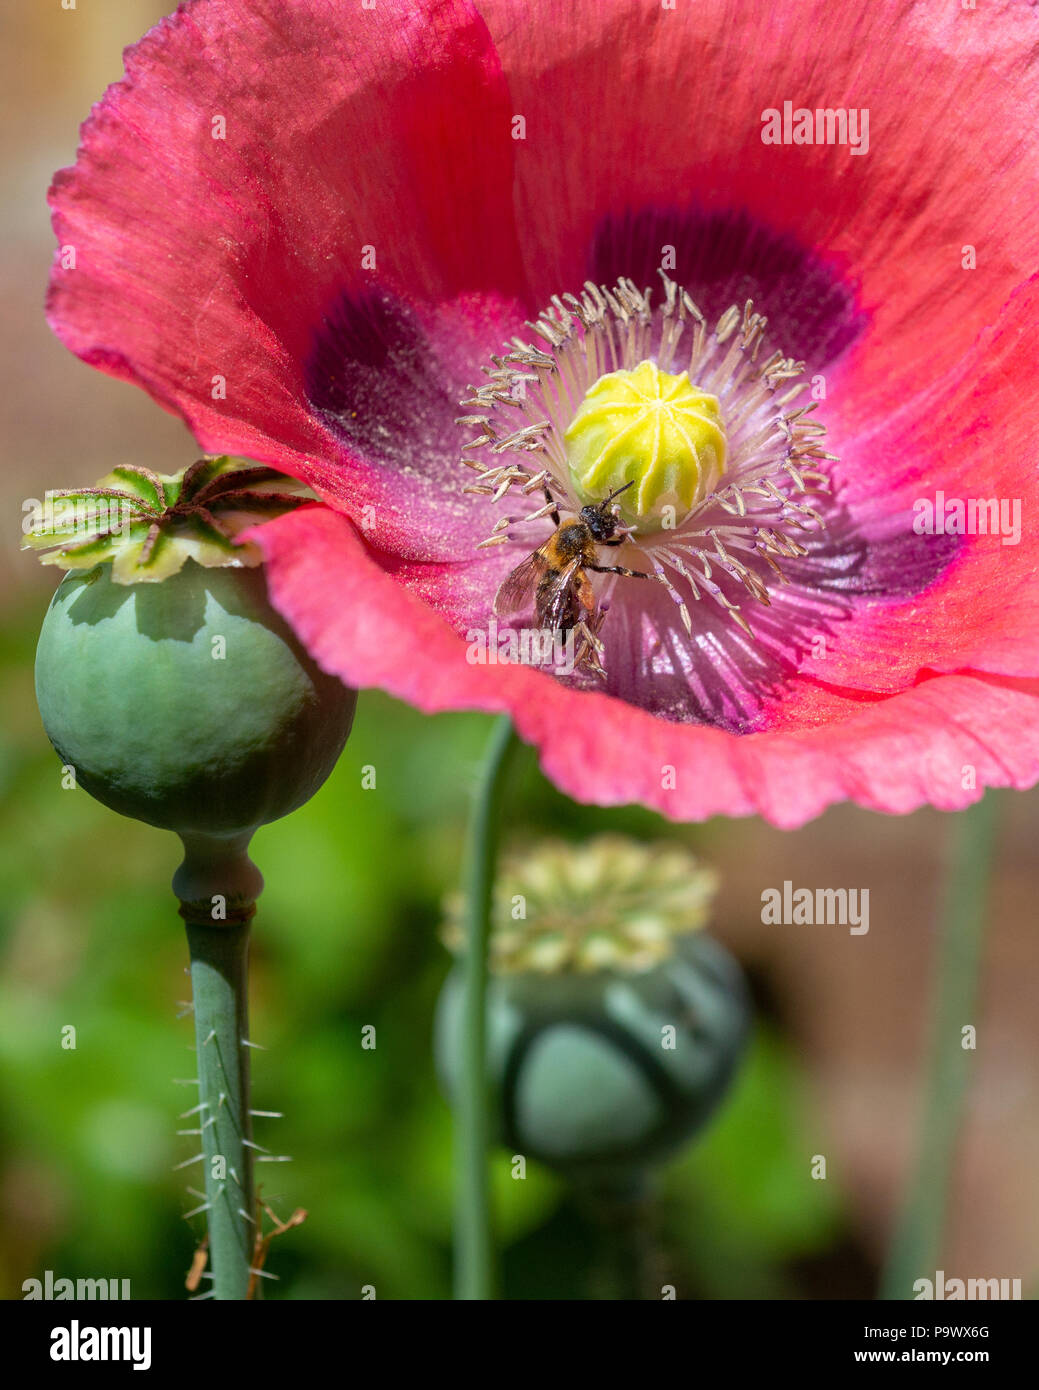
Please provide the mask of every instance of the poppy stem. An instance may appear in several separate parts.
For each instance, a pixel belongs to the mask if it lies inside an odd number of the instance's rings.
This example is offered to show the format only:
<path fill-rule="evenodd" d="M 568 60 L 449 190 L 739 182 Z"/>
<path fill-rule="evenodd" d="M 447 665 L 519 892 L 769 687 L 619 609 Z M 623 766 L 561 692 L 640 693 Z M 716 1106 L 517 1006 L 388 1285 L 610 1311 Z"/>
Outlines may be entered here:
<path fill-rule="evenodd" d="M 251 920 L 263 879 L 247 856 L 248 835 L 236 842 L 184 835 L 186 858 L 174 879 L 189 944 L 199 1086 L 197 1108 L 191 1122 L 198 1125 L 212 1278 L 209 1282 L 215 1300 L 243 1300 L 248 1298 L 256 1233 L 252 1141 L 248 1015 L 248 951 Z"/>
<path fill-rule="evenodd" d="M 490 1086 L 486 1061 L 486 1005 L 491 908 L 498 846 L 503 788 L 509 764 L 518 745 L 509 717 L 501 716 L 492 731 L 474 800 L 467 841 L 465 876 L 465 954 L 463 968 L 462 1040 L 455 1137 L 455 1299 L 482 1300 L 496 1297 L 495 1259 L 491 1232 L 488 1157 L 490 1138 Z"/>
<path fill-rule="evenodd" d="M 895 1234 L 878 1296 L 884 1300 L 912 1299 L 914 1280 L 934 1279 L 940 1260 L 953 1169 L 965 1102 L 973 1070 L 974 1048 L 964 1047 L 963 1028 L 976 1025 L 979 975 L 997 816 L 997 798 L 990 794 L 956 817 L 948 843 L 942 918 L 938 941 L 929 1062 L 925 1079 L 923 1127 L 915 1172 Z"/>
<path fill-rule="evenodd" d="M 577 1190 L 577 1199 L 599 1241 L 591 1272 L 590 1298 L 596 1301 L 650 1300 L 656 1295 L 652 1286 L 660 1264 L 654 1238 L 653 1192 L 648 1171 L 634 1171 L 612 1184 L 599 1185 Z"/>

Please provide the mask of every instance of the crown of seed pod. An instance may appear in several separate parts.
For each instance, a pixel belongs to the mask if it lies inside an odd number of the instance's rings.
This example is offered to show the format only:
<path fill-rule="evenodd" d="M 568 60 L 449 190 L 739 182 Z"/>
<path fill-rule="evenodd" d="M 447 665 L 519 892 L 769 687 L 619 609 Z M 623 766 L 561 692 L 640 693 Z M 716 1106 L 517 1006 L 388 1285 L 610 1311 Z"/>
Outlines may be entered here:
<path fill-rule="evenodd" d="M 732 957 L 702 931 L 716 887 L 716 874 L 677 844 L 644 845 L 619 836 L 601 836 L 580 847 L 548 843 L 505 858 L 495 887 L 488 1000 L 488 1066 L 497 1091 L 500 1135 L 509 1148 L 534 1157 L 580 1181 L 613 1183 L 666 1158 L 706 1123 L 729 1086 L 748 1034 L 749 1006 L 742 975 Z M 448 1093 L 453 1089 L 460 1055 L 461 987 L 457 969 L 446 982 L 438 1008 L 436 1039 L 438 1067 Z M 455 950 L 461 945 L 458 901 L 450 902 L 444 936 Z"/>

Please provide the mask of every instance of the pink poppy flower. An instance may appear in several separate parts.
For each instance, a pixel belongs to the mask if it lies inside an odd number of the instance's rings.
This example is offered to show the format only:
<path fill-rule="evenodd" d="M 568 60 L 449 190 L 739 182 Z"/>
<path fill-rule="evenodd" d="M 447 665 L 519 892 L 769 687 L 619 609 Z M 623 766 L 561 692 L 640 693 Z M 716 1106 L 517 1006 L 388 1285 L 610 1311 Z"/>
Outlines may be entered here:
<path fill-rule="evenodd" d="M 88 363 L 139 385 L 190 425 L 203 447 L 258 458 L 310 484 L 323 501 L 253 531 L 266 556 L 273 599 L 323 665 L 355 686 L 379 686 L 425 709 L 508 711 L 559 787 L 589 803 L 643 802 L 676 819 L 756 812 L 793 827 L 841 798 L 883 811 L 963 807 L 990 785 L 1030 786 L 1039 776 L 1039 596 L 1030 388 L 1036 355 L 1039 139 L 1026 113 L 1037 95 L 1033 15 L 1011 2 L 975 11 L 910 2 L 836 9 L 824 0 L 685 0 L 548 1 L 376 0 L 372 8 L 323 0 L 194 0 L 127 53 L 127 75 L 93 111 L 75 167 L 58 174 L 51 195 L 60 250 L 47 306 L 54 331 Z M 567 581 L 546 579 L 534 619 L 530 587 L 493 607 L 503 579 L 585 505 L 599 519 L 591 550 L 555 558 Z M 491 649 L 545 620 L 579 660 L 570 674 L 489 659 Z"/>

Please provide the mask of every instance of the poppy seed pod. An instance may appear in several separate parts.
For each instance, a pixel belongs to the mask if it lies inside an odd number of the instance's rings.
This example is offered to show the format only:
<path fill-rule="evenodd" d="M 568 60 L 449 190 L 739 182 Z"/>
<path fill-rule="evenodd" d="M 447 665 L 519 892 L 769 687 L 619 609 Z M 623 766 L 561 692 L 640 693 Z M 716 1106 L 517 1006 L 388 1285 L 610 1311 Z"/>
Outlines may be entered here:
<path fill-rule="evenodd" d="M 85 575 L 69 574 L 56 591 L 42 627 L 36 658 L 36 697 L 46 732 L 64 762 L 74 767 L 78 783 L 111 809 L 151 824 L 188 834 L 235 835 L 287 814 L 308 800 L 330 773 L 349 733 L 357 695 L 318 668 L 268 603 L 262 570 L 204 569 L 192 561 L 160 585 L 119 588 L 103 565 Z"/>
<path fill-rule="evenodd" d="M 220 460 L 205 460 L 174 480 L 123 469 L 110 488 L 74 494 L 73 499 L 126 507 L 126 513 L 107 511 L 103 535 L 53 515 L 30 544 L 53 547 L 45 559 L 71 569 L 56 591 L 43 623 L 36 658 L 36 694 L 45 730 L 56 750 L 89 794 L 120 813 L 191 837 L 239 838 L 301 806 L 328 777 L 350 730 L 357 694 L 320 670 L 270 603 L 258 551 L 233 544 L 232 515 L 240 523 L 290 502 L 274 492 L 245 493 L 265 471 Z M 138 492 L 157 483 L 163 495 L 153 503 Z"/>
<path fill-rule="evenodd" d="M 535 1158 L 579 1181 L 610 1184 L 667 1158 L 705 1124 L 727 1090 L 746 1041 L 750 1017 L 747 993 L 737 964 L 717 942 L 697 931 L 713 887 L 713 877 L 680 848 L 648 849 L 614 837 L 602 837 L 579 852 L 553 847 L 509 864 L 497 894 L 488 1005 L 488 1066 L 497 1094 L 500 1137 L 510 1149 Z M 435 1028 L 438 1069 L 449 1095 L 456 1081 L 460 1048 L 461 986 L 455 971 L 442 991 Z M 527 898 L 530 926 L 503 916 L 505 909 L 553 868 L 557 873 L 553 908 L 541 897 Z M 564 915 L 571 928 L 563 951 Z"/>

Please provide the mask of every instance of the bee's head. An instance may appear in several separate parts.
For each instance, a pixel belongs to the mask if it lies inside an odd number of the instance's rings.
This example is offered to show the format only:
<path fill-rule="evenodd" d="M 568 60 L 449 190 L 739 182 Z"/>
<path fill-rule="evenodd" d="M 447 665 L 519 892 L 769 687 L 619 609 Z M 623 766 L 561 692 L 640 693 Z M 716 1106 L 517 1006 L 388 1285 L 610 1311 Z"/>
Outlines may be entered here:
<path fill-rule="evenodd" d="M 620 524 L 616 512 L 611 506 L 614 498 L 634 485 L 634 479 L 611 493 L 599 503 L 588 505 L 582 508 L 580 514 L 581 519 L 588 527 L 597 542 L 605 542 L 613 538 Z"/>

